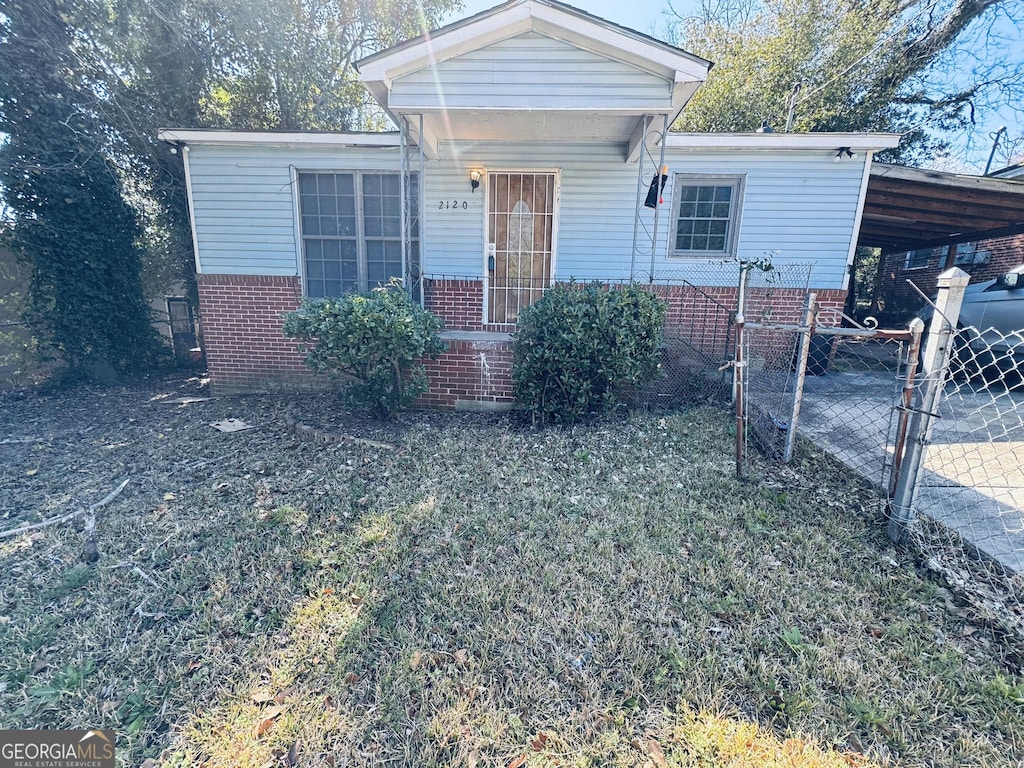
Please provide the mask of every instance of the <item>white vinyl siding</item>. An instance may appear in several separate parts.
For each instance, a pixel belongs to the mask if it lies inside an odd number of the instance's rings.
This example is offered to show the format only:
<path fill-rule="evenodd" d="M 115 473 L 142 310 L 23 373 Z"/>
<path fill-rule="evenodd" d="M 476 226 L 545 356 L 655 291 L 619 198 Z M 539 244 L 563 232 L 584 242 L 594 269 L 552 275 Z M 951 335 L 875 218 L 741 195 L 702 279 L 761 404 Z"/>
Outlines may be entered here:
<path fill-rule="evenodd" d="M 296 196 L 293 190 L 293 171 L 342 170 L 397 171 L 399 167 L 398 148 L 263 146 L 197 144 L 190 147 L 189 161 L 200 269 L 203 273 L 292 276 L 301 274 Z"/>
<path fill-rule="evenodd" d="M 502 169 L 560 169 L 556 279 L 620 280 L 629 278 L 637 184 L 637 166 L 624 163 L 622 146 L 585 144 L 514 144 L 463 143 L 442 145 L 442 159 L 427 166 L 424 273 L 481 277 L 484 261 L 483 189 L 470 193 L 469 168 Z M 705 285 L 735 285 L 737 268 L 720 257 L 675 259 L 669 251 L 675 173 L 682 172 L 710 176 L 743 176 L 742 209 L 733 258 L 752 261 L 769 258 L 780 264 L 804 264 L 810 269 L 813 288 L 842 288 L 864 170 L 863 160 L 839 164 L 831 162 L 835 152 L 709 151 L 668 150 L 665 157 L 670 171 L 659 214 L 658 240 L 653 263 L 655 274 L 690 279 Z M 466 213 L 434 210 L 442 199 L 468 200 L 469 209 Z M 649 254 L 637 257 L 636 271 L 644 274 L 651 270 L 652 260 Z M 654 213 L 645 209 L 644 215 L 649 223 Z"/>
<path fill-rule="evenodd" d="M 397 78 L 391 86 L 388 105 L 394 108 L 438 107 L 455 108 L 587 109 L 592 110 L 627 108 L 642 110 L 670 109 L 673 82 L 637 68 L 534 32 L 523 34 Z"/>
<path fill-rule="evenodd" d="M 484 271 L 484 188 L 470 191 L 469 170 L 558 170 L 560 182 L 556 267 L 556 279 L 628 280 L 637 190 L 637 165 L 624 163 L 624 147 L 617 143 L 442 143 L 440 160 L 427 162 L 424 181 L 423 273 L 482 278 Z M 742 210 L 734 257 L 745 260 L 770 258 L 779 264 L 804 264 L 810 268 L 812 288 L 842 288 L 865 164 L 863 153 L 851 162 L 833 163 L 834 151 L 688 150 L 671 148 L 665 153 L 670 172 L 659 214 L 659 237 L 653 264 L 655 273 L 691 279 L 705 285 L 735 285 L 737 268 L 723 259 L 671 258 L 669 248 L 675 173 L 744 177 Z M 203 272 L 233 274 L 301 275 L 297 206 L 292 189 L 292 171 L 399 171 L 398 148 L 196 145 L 190 157 L 201 267 Z M 651 271 L 651 255 L 637 256 L 637 272 Z M 654 212 L 644 209 L 648 222 Z"/>

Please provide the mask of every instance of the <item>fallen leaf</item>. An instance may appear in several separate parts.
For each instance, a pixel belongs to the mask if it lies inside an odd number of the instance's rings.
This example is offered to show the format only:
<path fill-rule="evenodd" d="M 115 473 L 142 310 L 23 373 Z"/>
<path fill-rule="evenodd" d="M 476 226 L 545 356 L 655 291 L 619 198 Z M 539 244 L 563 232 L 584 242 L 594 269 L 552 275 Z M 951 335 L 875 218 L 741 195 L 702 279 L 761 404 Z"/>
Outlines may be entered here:
<path fill-rule="evenodd" d="M 420 666 L 422 659 L 423 655 L 421 651 L 417 650 L 412 653 L 409 664 L 411 670 L 416 670 Z"/>
<path fill-rule="evenodd" d="M 469 656 L 467 649 L 458 649 L 454 654 L 455 662 L 461 666 L 467 665 Z"/>
<path fill-rule="evenodd" d="M 476 768 L 479 762 L 479 750 L 473 750 L 467 757 L 466 764 L 468 768 Z"/>
<path fill-rule="evenodd" d="M 360 678 L 361 679 L 359 675 L 353 672 L 346 675 L 345 682 L 350 685 L 353 685 L 359 682 Z"/>
<path fill-rule="evenodd" d="M 26 471 L 25 475 L 28 476 L 34 476 L 38 474 L 39 470 L 37 469 L 33 469 Z"/>
<path fill-rule="evenodd" d="M 297 764 L 300 751 L 300 741 L 296 740 L 290 748 L 286 756 L 286 761 L 289 768 L 293 768 Z"/>
<path fill-rule="evenodd" d="M 151 758 L 147 758 L 141 765 L 140 768 L 157 768 L 158 764 L 156 761 Z"/>
<path fill-rule="evenodd" d="M 256 726 L 254 730 L 254 737 L 259 738 L 266 734 L 271 728 L 276 720 L 286 709 L 280 706 L 274 706 L 263 711 L 262 718 Z"/>
<path fill-rule="evenodd" d="M 656 766 L 659 768 L 668 768 L 668 764 L 660 744 L 653 738 L 647 738 L 647 752 Z"/>
<path fill-rule="evenodd" d="M 540 732 L 531 742 L 531 748 L 535 751 L 542 751 L 549 738 L 545 732 Z"/>
<path fill-rule="evenodd" d="M 526 763 L 528 759 L 528 755 L 525 753 L 515 758 L 508 764 L 507 768 L 520 768 Z"/>
<path fill-rule="evenodd" d="M 172 493 L 165 493 L 163 497 L 163 500 L 167 501 L 176 500 L 176 495 Z"/>
<path fill-rule="evenodd" d="M 252 701 L 255 703 L 268 703 L 274 701 L 274 695 L 268 688 L 254 688 L 250 693 Z"/>

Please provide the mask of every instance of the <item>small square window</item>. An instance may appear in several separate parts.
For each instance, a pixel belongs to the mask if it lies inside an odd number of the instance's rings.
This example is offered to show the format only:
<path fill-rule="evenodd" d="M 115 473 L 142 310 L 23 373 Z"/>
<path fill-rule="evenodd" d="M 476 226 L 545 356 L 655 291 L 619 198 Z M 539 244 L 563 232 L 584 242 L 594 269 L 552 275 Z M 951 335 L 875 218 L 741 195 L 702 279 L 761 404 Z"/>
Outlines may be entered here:
<path fill-rule="evenodd" d="M 671 257 L 721 257 L 732 258 L 735 254 L 743 176 L 717 177 L 689 174 L 676 174 L 674 178 L 675 187 Z"/>

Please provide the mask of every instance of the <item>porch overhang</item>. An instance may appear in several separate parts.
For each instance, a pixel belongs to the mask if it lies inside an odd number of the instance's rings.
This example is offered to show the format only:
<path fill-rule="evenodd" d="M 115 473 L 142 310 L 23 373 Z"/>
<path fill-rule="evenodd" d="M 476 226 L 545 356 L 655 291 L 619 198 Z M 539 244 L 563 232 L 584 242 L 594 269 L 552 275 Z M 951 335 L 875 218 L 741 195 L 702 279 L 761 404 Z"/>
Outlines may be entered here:
<path fill-rule="evenodd" d="M 876 163 L 871 167 L 858 245 L 879 248 L 886 253 L 974 241 L 1024 232 L 1024 182 L 1009 179 L 966 175 Z"/>

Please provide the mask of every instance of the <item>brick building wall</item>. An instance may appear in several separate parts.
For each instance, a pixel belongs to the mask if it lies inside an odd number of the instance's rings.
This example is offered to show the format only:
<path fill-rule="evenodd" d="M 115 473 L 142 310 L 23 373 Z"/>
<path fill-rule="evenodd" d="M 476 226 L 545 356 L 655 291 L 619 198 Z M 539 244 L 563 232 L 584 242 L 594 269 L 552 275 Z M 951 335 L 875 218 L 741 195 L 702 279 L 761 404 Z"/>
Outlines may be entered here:
<path fill-rule="evenodd" d="M 330 379 L 310 373 L 294 340 L 282 336 L 282 315 L 300 306 L 301 288 L 299 277 L 219 275 L 199 275 L 200 308 L 207 360 L 214 389 L 222 393 L 328 389 Z M 492 332 L 483 322 L 483 281 L 453 279 L 424 281 L 424 305 L 444 322 L 449 349 L 436 360 L 425 361 L 431 387 L 419 402 L 420 406 L 442 408 L 469 407 L 486 409 L 510 405 L 513 401 L 511 379 L 512 352 L 510 334 Z M 735 287 L 698 287 L 687 285 L 655 285 L 650 289 L 667 300 L 666 343 L 681 344 L 709 361 L 723 360 L 730 355 L 731 325 L 738 295 Z M 799 322 L 804 300 L 803 289 L 751 289 L 747 319 L 789 323 Z M 843 309 L 845 290 L 818 291 L 819 304 L 824 308 Z M 839 324 L 838 314 L 825 312 L 820 320 L 826 324 Z"/>
<path fill-rule="evenodd" d="M 326 389 L 330 385 L 326 378 L 314 375 L 304 364 L 295 341 L 284 337 L 282 331 L 283 315 L 299 306 L 301 291 L 300 278 L 294 277 L 200 274 L 198 278 L 200 313 L 206 358 L 213 388 L 220 393 Z"/>
<path fill-rule="evenodd" d="M 903 251 L 884 255 L 876 295 L 876 300 L 880 309 L 888 313 L 911 314 L 925 304 L 920 295 L 905 281 L 910 280 L 927 296 L 933 296 L 937 289 L 937 279 L 943 268 L 947 251 L 945 247 L 932 248 L 927 266 L 910 269 L 904 267 L 907 252 Z M 1024 263 L 1024 234 L 979 241 L 977 245 L 977 252 L 986 252 L 990 255 L 985 263 L 959 263 L 955 265 L 970 275 L 972 283 L 984 282 L 995 278 Z"/>

